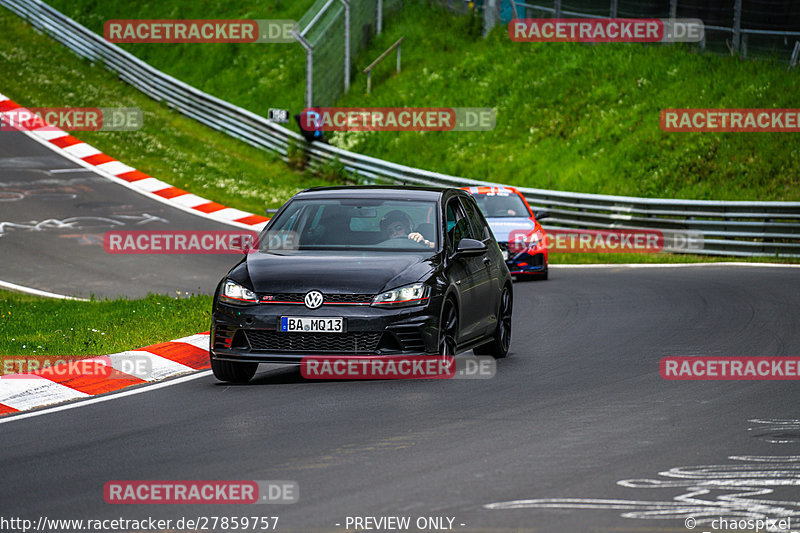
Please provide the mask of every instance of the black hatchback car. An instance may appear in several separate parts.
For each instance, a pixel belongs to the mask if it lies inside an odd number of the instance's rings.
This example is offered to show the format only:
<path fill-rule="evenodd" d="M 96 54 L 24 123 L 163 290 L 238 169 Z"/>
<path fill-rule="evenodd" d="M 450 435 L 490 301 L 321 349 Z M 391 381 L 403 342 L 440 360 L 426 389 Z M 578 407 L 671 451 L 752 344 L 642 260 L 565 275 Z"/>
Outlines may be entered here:
<path fill-rule="evenodd" d="M 304 356 L 454 355 L 472 348 L 476 354 L 504 358 L 510 346 L 513 295 L 510 273 L 490 229 L 471 195 L 458 189 L 391 187 L 333 187 L 309 189 L 296 195 L 281 208 L 262 231 L 257 248 L 252 250 L 222 279 L 215 293 L 210 358 L 214 375 L 222 381 L 247 382 L 255 373 L 258 363 L 300 363 Z"/>

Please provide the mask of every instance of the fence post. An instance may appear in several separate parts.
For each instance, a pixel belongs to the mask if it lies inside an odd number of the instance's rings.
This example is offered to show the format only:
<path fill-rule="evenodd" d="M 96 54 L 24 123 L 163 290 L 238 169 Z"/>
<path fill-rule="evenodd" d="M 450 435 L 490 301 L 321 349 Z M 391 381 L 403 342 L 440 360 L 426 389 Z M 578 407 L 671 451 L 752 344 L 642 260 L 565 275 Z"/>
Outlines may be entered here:
<path fill-rule="evenodd" d="M 344 90 L 345 94 L 349 92 L 350 82 L 350 64 L 351 60 L 350 53 L 350 36 L 351 32 L 350 23 L 350 0 L 340 0 L 344 6 L 345 10 L 345 30 L 344 35 L 345 43 L 344 53 L 345 57 L 344 66 Z"/>
<path fill-rule="evenodd" d="M 382 21 L 383 15 L 382 17 L 383 7 L 383 0 L 377 0 L 377 11 L 376 34 L 380 35 L 382 31 Z"/>
<path fill-rule="evenodd" d="M 787 70 L 790 70 L 795 67 L 800 56 L 800 41 L 796 41 L 793 50 Z"/>
<path fill-rule="evenodd" d="M 617 18 L 618 8 L 618 0 L 611 0 L 610 13 L 610 18 Z"/>
<path fill-rule="evenodd" d="M 303 46 L 306 51 L 306 83 L 305 98 L 306 108 L 312 107 L 313 95 L 313 49 L 310 44 L 297 30 L 297 28 L 293 28 L 291 31 L 292 36 Z"/>
<path fill-rule="evenodd" d="M 736 54 L 739 50 L 741 34 L 741 22 L 742 0 L 735 0 L 734 9 L 733 34 L 732 54 Z"/>
<path fill-rule="evenodd" d="M 555 0 L 554 4 L 555 12 L 554 17 L 557 18 L 561 18 L 562 10 L 562 4 L 561 0 Z"/>
<path fill-rule="evenodd" d="M 496 0 L 484 0 L 484 24 L 483 33 L 484 37 L 492 30 L 496 23 L 495 17 L 496 11 Z"/>

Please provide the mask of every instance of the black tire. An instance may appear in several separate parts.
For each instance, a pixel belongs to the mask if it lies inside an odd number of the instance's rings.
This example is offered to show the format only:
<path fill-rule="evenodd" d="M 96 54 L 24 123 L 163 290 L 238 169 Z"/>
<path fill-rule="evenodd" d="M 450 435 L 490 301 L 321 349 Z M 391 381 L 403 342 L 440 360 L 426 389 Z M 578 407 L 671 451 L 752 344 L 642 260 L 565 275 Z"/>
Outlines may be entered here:
<path fill-rule="evenodd" d="M 212 356 L 211 361 L 211 365 L 214 376 L 221 381 L 235 383 L 246 383 L 254 376 L 259 363 L 235 362 L 215 360 Z"/>
<path fill-rule="evenodd" d="M 473 349 L 474 355 L 488 355 L 498 359 L 506 357 L 510 348 L 513 304 L 513 297 L 510 288 L 507 284 L 503 290 L 500 303 L 498 315 L 497 326 L 492 341 Z"/>
<path fill-rule="evenodd" d="M 439 355 L 445 355 L 454 356 L 457 348 L 458 320 L 458 316 L 455 303 L 452 298 L 448 298 L 443 305 L 439 329 Z"/>

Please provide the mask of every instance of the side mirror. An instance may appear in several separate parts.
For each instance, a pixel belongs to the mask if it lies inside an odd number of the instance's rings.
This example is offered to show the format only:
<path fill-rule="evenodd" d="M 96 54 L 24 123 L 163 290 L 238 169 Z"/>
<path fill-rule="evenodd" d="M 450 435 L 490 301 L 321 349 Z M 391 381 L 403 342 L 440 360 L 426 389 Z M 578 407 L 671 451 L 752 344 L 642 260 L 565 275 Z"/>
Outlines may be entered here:
<path fill-rule="evenodd" d="M 478 256 L 484 254 L 489 248 L 482 242 L 474 239 L 465 238 L 460 240 L 457 246 L 456 253 L 457 256 Z"/>
<path fill-rule="evenodd" d="M 539 220 L 550 217 L 550 213 L 548 210 L 544 209 L 539 209 L 534 211 L 534 217 L 538 220 Z"/>

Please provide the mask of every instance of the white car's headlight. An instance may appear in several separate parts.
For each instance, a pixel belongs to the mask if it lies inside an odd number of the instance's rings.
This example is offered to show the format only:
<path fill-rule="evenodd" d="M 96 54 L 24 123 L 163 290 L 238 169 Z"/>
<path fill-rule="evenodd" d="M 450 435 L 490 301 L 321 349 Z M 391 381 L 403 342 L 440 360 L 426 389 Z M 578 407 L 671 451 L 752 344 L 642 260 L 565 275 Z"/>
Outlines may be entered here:
<path fill-rule="evenodd" d="M 220 299 L 225 302 L 237 304 L 244 304 L 257 303 L 257 298 L 254 292 L 231 280 L 226 280 L 220 294 Z"/>
<path fill-rule="evenodd" d="M 419 305 L 423 304 L 429 299 L 430 293 L 430 287 L 422 283 L 415 283 L 409 285 L 390 290 L 377 295 L 373 300 L 372 305 L 380 307 L 401 307 Z"/>

